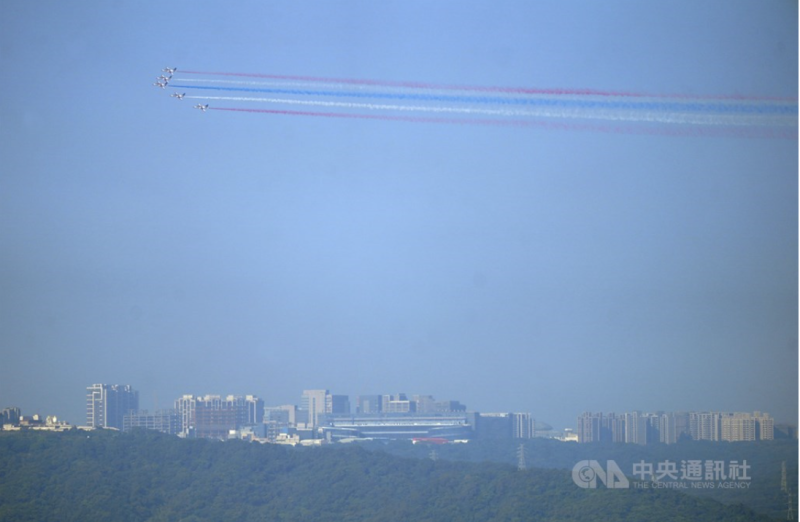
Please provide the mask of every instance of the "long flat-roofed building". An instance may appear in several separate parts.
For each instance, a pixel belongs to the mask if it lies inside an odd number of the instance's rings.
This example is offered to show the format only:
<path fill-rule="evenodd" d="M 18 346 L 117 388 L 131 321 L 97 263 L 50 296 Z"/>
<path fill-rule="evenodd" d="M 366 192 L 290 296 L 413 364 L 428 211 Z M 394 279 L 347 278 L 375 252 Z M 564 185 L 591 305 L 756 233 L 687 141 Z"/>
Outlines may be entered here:
<path fill-rule="evenodd" d="M 133 412 L 126 414 L 123 419 L 123 431 L 130 431 L 134 429 L 139 428 L 157 431 L 168 434 L 177 435 L 180 431 L 179 417 L 177 411 L 172 408 L 167 410 L 159 410 L 153 413 L 143 410 L 135 413 Z"/>
<path fill-rule="evenodd" d="M 347 438 L 403 439 L 424 438 L 439 438 L 452 440 L 473 438 L 474 434 L 466 414 L 389 414 L 331 415 L 320 416 L 320 429 L 324 438 L 332 441 Z"/>

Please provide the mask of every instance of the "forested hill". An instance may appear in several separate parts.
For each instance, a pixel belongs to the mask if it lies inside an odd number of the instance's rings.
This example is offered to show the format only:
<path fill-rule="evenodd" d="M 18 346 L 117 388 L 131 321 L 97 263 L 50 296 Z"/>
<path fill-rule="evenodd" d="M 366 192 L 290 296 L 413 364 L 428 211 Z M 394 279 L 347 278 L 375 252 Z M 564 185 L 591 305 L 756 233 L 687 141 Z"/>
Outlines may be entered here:
<path fill-rule="evenodd" d="M 623 489 L 582 489 L 575 486 L 568 471 L 535 469 L 522 472 L 504 464 L 407 459 L 361 448 L 294 448 L 232 441 L 223 443 L 200 440 L 184 440 L 152 432 L 73 432 L 63 433 L 24 432 L 0 434 L 0 521 L 117 521 L 283 521 L 467 522 L 512 521 L 732 521 L 767 520 L 740 506 L 729 506 L 667 490 Z"/>
<path fill-rule="evenodd" d="M 714 499 L 726 504 L 743 504 L 756 512 L 785 520 L 787 513 L 787 495 L 781 490 L 782 464 L 786 465 L 788 487 L 792 492 L 794 514 L 798 514 L 798 443 L 796 439 L 744 442 L 685 441 L 677 444 L 651 444 L 645 445 L 614 443 L 566 443 L 550 439 L 538 439 L 522 440 L 517 439 L 474 440 L 466 444 L 449 444 L 435 447 L 438 458 L 444 460 L 517 464 L 520 444 L 524 447 L 525 459 L 528 467 L 570 470 L 581 460 L 615 461 L 626 474 L 630 475 L 636 463 L 643 462 L 654 464 L 669 461 L 676 463 L 693 459 L 703 461 L 748 462 L 750 479 L 747 489 L 705 488 L 690 488 L 681 490 L 688 494 Z M 389 453 L 397 456 L 422 459 L 427 459 L 432 448 L 413 444 L 407 441 L 372 441 L 359 443 L 363 448 Z"/>

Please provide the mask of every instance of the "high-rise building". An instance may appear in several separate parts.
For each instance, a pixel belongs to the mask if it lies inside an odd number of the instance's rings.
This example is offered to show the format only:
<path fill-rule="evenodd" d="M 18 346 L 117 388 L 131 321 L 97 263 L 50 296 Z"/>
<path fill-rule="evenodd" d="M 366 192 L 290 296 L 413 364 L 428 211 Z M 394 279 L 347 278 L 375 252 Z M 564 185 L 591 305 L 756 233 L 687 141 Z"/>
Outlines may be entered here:
<path fill-rule="evenodd" d="M 435 400 L 433 396 L 429 395 L 414 395 L 411 400 L 414 404 L 412 409 L 418 413 L 451 413 L 464 412 L 466 411 L 466 407 L 458 401 L 450 400 L 443 400 L 439 401 Z"/>
<path fill-rule="evenodd" d="M 643 445 L 647 443 L 648 417 L 639 411 L 625 413 L 625 442 Z"/>
<path fill-rule="evenodd" d="M 774 421 L 767 413 L 681 412 L 666 412 L 646 413 L 634 411 L 619 415 L 586 412 L 577 418 L 577 434 L 580 442 L 612 441 L 639 444 L 661 443 L 672 444 L 684 439 L 716 441 L 740 441 L 769 440 L 774 437 Z"/>
<path fill-rule="evenodd" d="M 448 400 L 437 401 L 432 395 L 413 395 L 410 399 L 403 392 L 396 395 L 363 395 L 357 396 L 356 414 L 395 413 L 416 413 L 420 414 L 435 413 L 457 413 L 466 412 L 466 407 L 458 401 Z"/>
<path fill-rule="evenodd" d="M 520 439 L 530 439 L 534 437 L 534 420 L 529 413 L 511 413 L 512 427 L 512 437 Z"/>
<path fill-rule="evenodd" d="M 224 399 L 220 396 L 216 395 L 207 395 L 202 398 L 198 398 L 196 402 L 194 421 L 194 436 L 200 438 L 227 439 L 231 430 L 235 430 L 238 425 L 238 420 L 243 416 L 234 401 Z"/>
<path fill-rule="evenodd" d="M 605 416 L 601 421 L 601 441 L 621 442 L 625 442 L 625 419 L 624 415 L 618 415 L 612 412 L 605 415 Z"/>
<path fill-rule="evenodd" d="M 179 434 L 183 436 L 188 436 L 193 432 L 196 404 L 196 398 L 192 395 L 184 395 L 180 398 L 176 399 L 174 408 L 178 414 L 179 424 Z"/>
<path fill-rule="evenodd" d="M 725 413 L 721 414 L 721 440 L 732 441 L 741 441 L 772 440 L 774 437 L 774 421 L 769 414 L 756 411 L 752 414 L 748 413 Z"/>
<path fill-rule="evenodd" d="M 509 439 L 513 438 L 513 423 L 511 414 L 502 412 L 496 413 L 476 413 L 474 420 L 474 428 L 476 433 L 476 437 L 480 439 Z"/>
<path fill-rule="evenodd" d="M 678 437 L 676 415 L 670 412 L 666 412 L 659 415 L 659 442 L 670 444 L 677 443 Z"/>
<path fill-rule="evenodd" d="M 601 432 L 603 415 L 600 413 L 585 412 L 577 418 L 577 436 L 580 443 L 599 442 L 601 439 Z"/>
<path fill-rule="evenodd" d="M 351 413 L 349 396 L 345 395 L 334 395 L 325 389 L 319 389 L 315 390 L 304 390 L 301 399 L 300 411 L 298 413 L 298 423 L 304 423 L 307 429 L 313 429 L 320 426 L 320 416 L 332 414 L 346 415 Z"/>
<path fill-rule="evenodd" d="M 304 390 L 301 399 L 300 409 L 306 413 L 307 417 L 305 422 L 307 428 L 312 429 L 318 426 L 318 422 L 319 416 L 326 413 L 328 402 L 329 391 L 325 389 L 318 389 L 314 390 Z"/>
<path fill-rule="evenodd" d="M 756 435 L 759 440 L 774 440 L 774 419 L 769 414 L 756 411 L 753 415 L 756 421 Z"/>
<path fill-rule="evenodd" d="M 441 401 L 437 401 L 434 405 L 434 411 L 441 412 L 466 412 L 466 406 L 458 401 L 454 400 L 443 400 Z"/>
<path fill-rule="evenodd" d="M 645 444 L 657 442 L 661 441 L 661 416 L 664 412 L 660 412 L 656 413 L 649 413 L 645 415 L 646 421 L 646 437 Z"/>
<path fill-rule="evenodd" d="M 721 428 L 720 435 L 720 439 L 724 441 L 752 441 L 756 440 L 756 420 L 748 413 L 724 413 L 720 415 L 720 424 Z"/>
<path fill-rule="evenodd" d="M 122 430 L 124 415 L 133 412 L 138 412 L 139 406 L 139 394 L 129 385 L 95 384 L 87 388 L 87 425 L 94 428 L 114 428 Z"/>
<path fill-rule="evenodd" d="M 361 395 L 357 397 L 357 403 L 356 414 L 373 414 L 381 412 L 382 397 L 379 395 Z"/>
<path fill-rule="evenodd" d="M 433 396 L 429 395 L 413 395 L 411 400 L 415 403 L 415 411 L 419 413 L 427 413 L 436 411 L 436 402 Z"/>
<path fill-rule="evenodd" d="M 253 395 L 247 395 L 243 397 L 236 397 L 235 399 L 239 405 L 238 407 L 241 412 L 240 416 L 237 420 L 238 426 L 247 425 L 257 425 L 263 423 L 265 408 L 263 400 Z"/>
<path fill-rule="evenodd" d="M 264 422 L 274 422 L 284 427 L 295 426 L 297 421 L 296 422 L 297 405 L 281 405 L 283 406 L 271 407 L 266 407 L 264 410 Z"/>
<path fill-rule="evenodd" d="M 351 412 L 349 396 L 345 395 L 329 395 L 326 396 L 326 409 L 325 413 L 330 414 L 350 414 Z"/>
<path fill-rule="evenodd" d="M 230 431 L 239 429 L 243 426 L 259 424 L 263 422 L 264 406 L 263 400 L 253 395 L 241 396 L 228 396 L 224 398 L 218 395 L 207 395 L 203 397 L 196 397 L 192 395 L 185 395 L 174 402 L 180 423 L 180 435 L 187 437 L 227 439 Z"/>
<path fill-rule="evenodd" d="M 400 393 L 397 395 L 383 395 L 382 398 L 381 411 L 388 414 L 395 413 L 407 413 L 416 412 L 416 407 L 417 403 L 413 400 L 409 400 L 405 393 Z"/>
<path fill-rule="evenodd" d="M 19 423 L 21 416 L 21 410 L 17 407 L 10 407 L 3 409 L 0 413 L 0 428 L 1 430 L 4 424 L 10 424 L 15 425 Z"/>
<path fill-rule="evenodd" d="M 680 441 L 682 439 L 691 438 L 690 423 L 690 418 L 688 412 L 673 412 L 673 416 L 675 424 L 676 441 Z"/>
<path fill-rule="evenodd" d="M 721 437 L 720 431 L 721 431 L 720 413 L 716 412 L 689 412 L 689 423 L 690 433 L 693 440 L 702 440 L 719 441 Z"/>
<path fill-rule="evenodd" d="M 625 442 L 628 436 L 627 429 L 627 423 L 629 414 L 619 415 L 612 413 L 604 414 L 600 413 L 585 412 L 577 418 L 577 429 L 576 433 L 579 442 L 583 443 L 596 442 Z"/>

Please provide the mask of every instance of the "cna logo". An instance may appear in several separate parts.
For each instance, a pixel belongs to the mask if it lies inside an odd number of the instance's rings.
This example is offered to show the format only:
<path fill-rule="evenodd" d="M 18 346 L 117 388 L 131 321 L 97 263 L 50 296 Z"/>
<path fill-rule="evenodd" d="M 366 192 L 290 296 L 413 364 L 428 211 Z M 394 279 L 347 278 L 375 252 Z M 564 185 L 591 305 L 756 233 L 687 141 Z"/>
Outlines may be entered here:
<path fill-rule="evenodd" d="M 575 484 L 582 488 L 596 489 L 598 479 L 609 489 L 624 489 L 629 488 L 629 482 L 627 478 L 616 463 L 612 460 L 607 461 L 605 470 L 596 460 L 581 460 L 573 468 L 572 473 L 572 477 Z"/>

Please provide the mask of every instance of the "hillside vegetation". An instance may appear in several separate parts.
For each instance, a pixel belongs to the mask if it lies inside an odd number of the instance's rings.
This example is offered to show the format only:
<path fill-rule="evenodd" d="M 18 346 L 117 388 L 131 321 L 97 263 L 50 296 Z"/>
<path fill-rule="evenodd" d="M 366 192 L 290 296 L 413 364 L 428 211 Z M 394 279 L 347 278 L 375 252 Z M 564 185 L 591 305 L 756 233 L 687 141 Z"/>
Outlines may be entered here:
<path fill-rule="evenodd" d="M 437 458 L 445 460 L 517 464 L 519 445 L 523 443 L 527 467 L 571 470 L 576 463 L 583 460 L 615 461 L 626 474 L 631 475 L 635 463 L 644 462 L 655 464 L 666 461 L 678 463 L 690 460 L 732 461 L 747 462 L 751 479 L 746 489 L 715 488 L 711 489 L 683 489 L 684 493 L 714 499 L 727 504 L 743 504 L 757 512 L 785 520 L 787 511 L 787 496 L 781 489 L 782 463 L 786 462 L 788 487 L 793 491 L 794 513 L 798 514 L 798 441 L 790 439 L 769 441 L 736 442 L 687 441 L 676 444 L 657 444 L 644 445 L 616 443 L 592 443 L 588 444 L 568 443 L 547 439 L 517 440 L 497 439 L 493 440 L 474 440 L 466 444 L 452 444 L 436 446 Z M 428 458 L 431 448 L 404 441 L 381 442 L 374 441 L 361 443 L 362 447 L 375 451 L 386 452 L 403 457 L 423 459 Z"/>
<path fill-rule="evenodd" d="M 715 501 L 664 490 L 592 490 L 576 487 L 568 471 L 552 469 L 519 470 L 506 464 L 404 458 L 355 446 L 342 448 L 296 448 L 231 441 L 184 440 L 152 432 L 73 432 L 63 433 L 20 432 L 0 434 L 0 521 L 144 521 L 148 522 L 203 521 L 434 522 L 547 521 L 739 521 L 768 520 L 741 506 L 725 506 Z"/>

